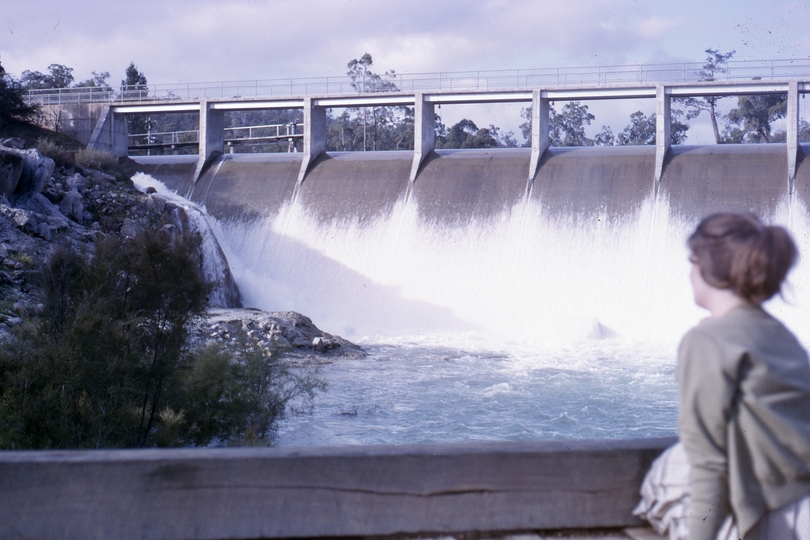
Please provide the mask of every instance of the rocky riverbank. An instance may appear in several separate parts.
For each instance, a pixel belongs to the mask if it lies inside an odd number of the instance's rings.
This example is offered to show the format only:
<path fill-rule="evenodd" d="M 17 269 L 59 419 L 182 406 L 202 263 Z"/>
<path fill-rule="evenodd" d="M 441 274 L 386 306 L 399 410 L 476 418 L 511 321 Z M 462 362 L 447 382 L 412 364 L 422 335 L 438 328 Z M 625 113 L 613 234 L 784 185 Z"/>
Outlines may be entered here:
<path fill-rule="evenodd" d="M 138 190 L 129 179 L 116 168 L 105 170 L 90 169 L 77 163 L 59 164 L 36 149 L 24 147 L 30 142 L 8 137 L 0 140 L 0 340 L 29 317 L 36 316 L 42 305 L 37 290 L 37 275 L 56 245 L 66 245 L 77 251 L 92 255 L 96 241 L 109 236 L 125 241 L 145 227 L 157 224 L 170 231 L 180 231 L 194 226 L 188 214 L 192 209 L 174 203 L 155 193 L 145 193 Z M 191 344 L 219 343 L 226 347 L 245 334 L 267 350 L 277 350 L 292 359 L 324 362 L 336 357 L 364 355 L 362 349 L 344 339 L 321 331 L 306 316 L 293 312 L 265 312 L 254 309 L 242 309 L 239 293 L 219 247 L 202 251 L 202 257 L 223 257 L 216 288 L 209 299 L 211 306 L 208 318 L 197 323 L 192 330 Z"/>

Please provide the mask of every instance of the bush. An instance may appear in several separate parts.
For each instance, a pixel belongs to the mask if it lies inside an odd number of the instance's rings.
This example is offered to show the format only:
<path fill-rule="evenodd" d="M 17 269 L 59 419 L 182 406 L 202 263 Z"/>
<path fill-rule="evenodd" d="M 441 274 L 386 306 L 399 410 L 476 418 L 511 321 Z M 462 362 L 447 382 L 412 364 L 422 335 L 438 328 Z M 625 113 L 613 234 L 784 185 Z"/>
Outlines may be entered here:
<path fill-rule="evenodd" d="M 72 167 L 75 163 L 74 154 L 68 151 L 48 138 L 40 138 L 37 143 L 37 149 L 41 154 L 54 160 L 56 166 L 63 167 Z"/>
<path fill-rule="evenodd" d="M 118 159 L 112 154 L 105 151 L 88 148 L 80 149 L 76 154 L 75 160 L 78 164 L 88 168 L 107 171 L 113 171 L 117 169 L 118 165 Z"/>
<path fill-rule="evenodd" d="M 0 350 L 0 448 L 27 449 L 107 448 L 157 446 L 270 444 L 289 401 L 297 399 L 311 400 L 315 391 L 325 388 L 315 370 L 295 369 L 284 363 L 278 353 L 264 350 L 255 340 L 243 335 L 234 352 L 211 346 L 189 351 L 188 333 L 192 323 L 205 316 L 206 299 L 211 287 L 202 277 L 198 235 L 182 234 L 176 238 L 156 226 L 123 243 L 111 238 L 96 244 L 94 257 L 65 246 L 57 247 L 40 275 L 40 290 L 44 308 L 40 316 L 21 325 Z"/>
<path fill-rule="evenodd" d="M 20 120 L 30 120 L 36 115 L 39 109 L 37 105 L 27 104 L 24 98 L 25 91 L 18 81 L 7 75 L 1 64 L 0 66 L 0 124 L 1 126 L 6 118 L 14 118 Z"/>

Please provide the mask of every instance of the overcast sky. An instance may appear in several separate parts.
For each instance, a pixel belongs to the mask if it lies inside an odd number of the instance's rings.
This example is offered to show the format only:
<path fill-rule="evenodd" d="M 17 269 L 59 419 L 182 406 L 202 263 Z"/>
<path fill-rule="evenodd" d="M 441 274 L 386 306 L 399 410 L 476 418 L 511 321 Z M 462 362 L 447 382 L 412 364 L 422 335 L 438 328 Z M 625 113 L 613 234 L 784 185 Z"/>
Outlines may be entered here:
<path fill-rule="evenodd" d="M 131 60 L 152 83 L 169 83 L 343 75 L 348 61 L 367 52 L 373 55 L 375 72 L 393 69 L 400 73 L 702 61 L 705 49 L 736 50 L 735 60 L 810 58 L 810 2 L 791 0 L 384 0 L 4 0 L 0 15 L 0 62 L 15 78 L 27 70 L 46 72 L 50 63 L 72 66 L 76 82 L 89 78 L 92 71 L 109 71 L 111 83 L 118 84 Z"/>

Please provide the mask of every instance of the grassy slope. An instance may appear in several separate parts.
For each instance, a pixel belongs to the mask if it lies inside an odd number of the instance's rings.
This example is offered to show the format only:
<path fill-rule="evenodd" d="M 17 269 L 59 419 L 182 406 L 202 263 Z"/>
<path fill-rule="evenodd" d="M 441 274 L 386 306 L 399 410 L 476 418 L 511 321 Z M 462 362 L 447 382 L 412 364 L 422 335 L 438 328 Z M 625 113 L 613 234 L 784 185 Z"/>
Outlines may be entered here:
<path fill-rule="evenodd" d="M 8 118 L 0 126 L 0 138 L 19 138 L 25 141 L 25 148 L 36 148 L 38 139 L 49 139 L 54 143 L 60 146 L 65 150 L 69 152 L 74 152 L 85 147 L 82 143 L 64 134 L 55 132 L 30 123 Z"/>

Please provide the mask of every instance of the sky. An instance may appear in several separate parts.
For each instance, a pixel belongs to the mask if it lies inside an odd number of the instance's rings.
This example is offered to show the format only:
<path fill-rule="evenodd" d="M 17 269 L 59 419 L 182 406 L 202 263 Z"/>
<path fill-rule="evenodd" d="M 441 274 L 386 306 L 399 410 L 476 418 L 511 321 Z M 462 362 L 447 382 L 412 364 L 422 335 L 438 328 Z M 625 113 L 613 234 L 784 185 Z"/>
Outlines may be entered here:
<path fill-rule="evenodd" d="M 347 62 L 368 52 L 373 56 L 375 72 L 395 69 L 397 73 L 594 66 L 703 61 L 706 48 L 735 52 L 734 60 L 810 59 L 810 1 L 782 0 L 663 0 L 307 0 L 4 0 L 0 15 L 0 63 L 15 78 L 25 70 L 46 72 L 50 63 L 72 66 L 76 82 L 91 78 L 91 72 L 111 72 L 110 83 L 117 84 L 132 61 L 151 83 L 183 83 L 345 75 Z M 625 116 L 646 104 L 620 103 L 601 114 Z M 498 121 L 509 123 L 496 106 L 476 122 L 483 125 Z M 515 129 L 519 119 L 505 129 Z"/>

